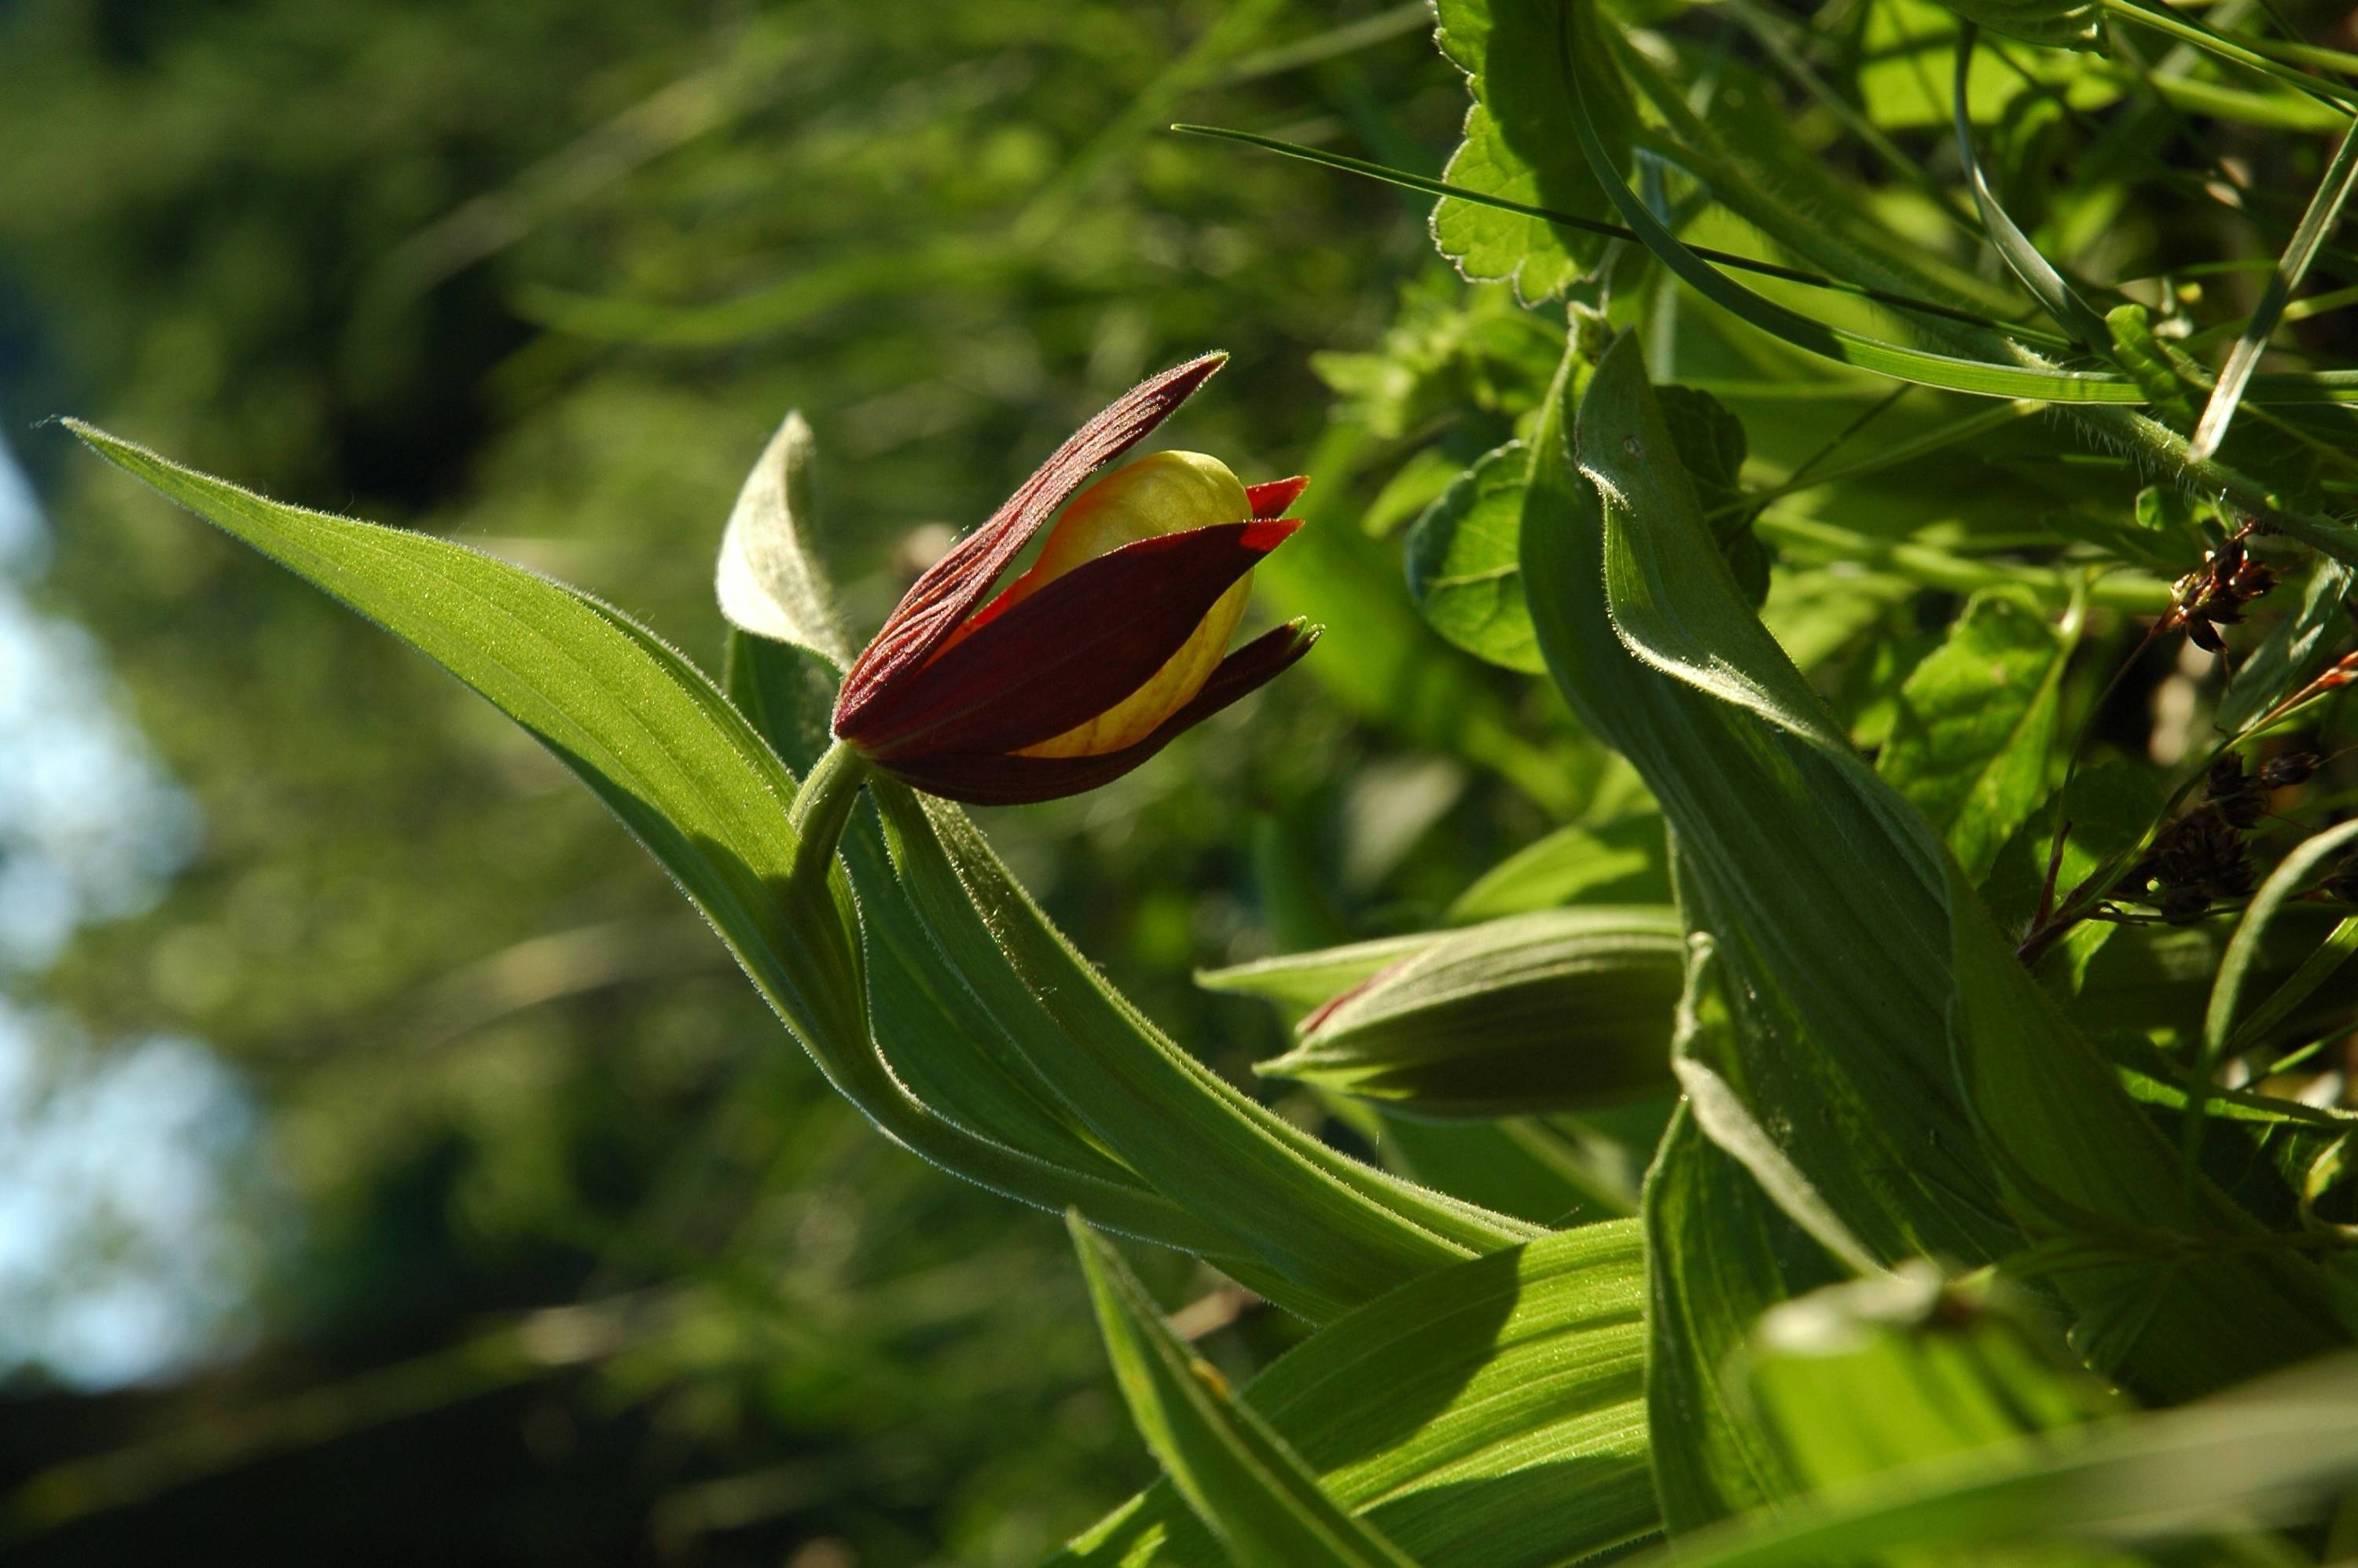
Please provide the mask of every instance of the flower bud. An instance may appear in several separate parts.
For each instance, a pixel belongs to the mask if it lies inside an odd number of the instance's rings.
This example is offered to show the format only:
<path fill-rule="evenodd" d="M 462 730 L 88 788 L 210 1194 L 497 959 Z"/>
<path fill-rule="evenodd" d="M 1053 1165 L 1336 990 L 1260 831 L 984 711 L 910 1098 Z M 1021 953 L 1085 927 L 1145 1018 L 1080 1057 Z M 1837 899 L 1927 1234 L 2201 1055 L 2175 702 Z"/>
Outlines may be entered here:
<path fill-rule="evenodd" d="M 917 581 L 849 672 L 835 711 L 834 733 L 880 771 L 942 796 L 988 805 L 1042 800 L 1093 788 L 1139 765 L 1177 734 L 1274 677 L 1312 646 L 1318 631 L 1296 621 L 1221 657 L 1242 611 L 1251 568 L 1300 525 L 1282 514 L 1307 483 L 1300 478 L 1246 487 L 1217 459 L 1167 451 L 1127 465 L 1075 497 L 1090 474 L 1152 431 L 1220 365 L 1213 354 L 1154 377 L 1087 423 L 979 531 L 961 541 Z M 1001 572 L 1067 500 L 1072 500 L 1032 568 L 984 604 Z"/>

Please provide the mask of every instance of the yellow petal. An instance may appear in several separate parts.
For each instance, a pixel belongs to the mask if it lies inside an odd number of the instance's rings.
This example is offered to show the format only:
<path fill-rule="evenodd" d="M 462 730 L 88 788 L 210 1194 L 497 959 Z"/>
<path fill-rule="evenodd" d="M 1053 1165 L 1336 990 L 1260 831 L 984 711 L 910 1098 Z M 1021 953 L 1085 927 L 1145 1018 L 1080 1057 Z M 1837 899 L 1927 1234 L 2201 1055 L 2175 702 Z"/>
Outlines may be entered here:
<path fill-rule="evenodd" d="M 1141 538 L 1249 519 L 1251 508 L 1242 484 L 1220 460 L 1202 454 L 1168 450 L 1139 460 L 1104 477 L 1075 498 L 1053 528 L 1037 560 L 1007 591 L 1017 601 L 1073 568 Z M 1231 586 L 1207 612 L 1184 644 L 1139 690 L 1095 718 L 1019 754 L 1065 757 L 1098 754 L 1135 744 L 1197 694 L 1221 659 L 1249 598 L 1249 577 Z"/>

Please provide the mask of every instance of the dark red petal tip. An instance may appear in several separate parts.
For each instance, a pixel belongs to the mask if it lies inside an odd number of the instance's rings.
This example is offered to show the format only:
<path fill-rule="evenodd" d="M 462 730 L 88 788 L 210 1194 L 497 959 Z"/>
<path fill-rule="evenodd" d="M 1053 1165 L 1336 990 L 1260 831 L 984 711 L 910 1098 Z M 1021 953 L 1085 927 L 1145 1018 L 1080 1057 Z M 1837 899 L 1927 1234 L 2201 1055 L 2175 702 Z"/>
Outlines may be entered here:
<path fill-rule="evenodd" d="M 971 805 L 1028 804 L 1086 792 L 1119 778 L 1149 760 L 1180 734 L 1266 684 L 1301 658 L 1314 643 L 1324 629 L 1297 620 L 1258 637 L 1225 659 L 1200 692 L 1144 739 L 1128 748 L 1097 756 L 1039 757 L 981 752 L 938 754 L 885 764 L 882 771 L 926 793 Z"/>
<path fill-rule="evenodd" d="M 1066 439 L 983 525 L 955 546 L 913 586 L 849 670 L 837 709 L 838 725 L 857 714 L 881 687 L 905 672 L 916 670 L 966 619 L 1034 533 L 1098 469 L 1118 457 L 1163 422 L 1227 361 L 1227 353 L 1216 351 L 1152 376 L 1104 409 Z"/>
<path fill-rule="evenodd" d="M 919 754 L 1014 752 L 1064 732 L 1115 706 L 1143 685 L 1184 645 L 1218 597 L 1300 525 L 1293 519 L 1272 519 L 1195 529 L 1139 540 L 1073 569 L 987 622 L 854 714 L 839 714 L 836 732 L 879 761 L 902 761 Z"/>
<path fill-rule="evenodd" d="M 1271 519 L 1282 515 L 1307 488 L 1311 482 L 1307 475 L 1294 477 L 1248 486 L 1246 492 L 1250 507 L 1250 514 L 1257 519 Z"/>

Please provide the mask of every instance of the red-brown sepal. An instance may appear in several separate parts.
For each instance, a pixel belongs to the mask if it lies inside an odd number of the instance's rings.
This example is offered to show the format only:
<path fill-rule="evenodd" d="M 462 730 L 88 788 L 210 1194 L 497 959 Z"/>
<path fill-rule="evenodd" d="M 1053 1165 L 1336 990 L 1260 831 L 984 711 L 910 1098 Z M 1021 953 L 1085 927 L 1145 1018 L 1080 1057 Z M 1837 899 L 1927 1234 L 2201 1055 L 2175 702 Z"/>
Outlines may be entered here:
<path fill-rule="evenodd" d="M 885 772 L 926 793 L 976 806 L 1025 804 L 1084 793 L 1120 777 L 1149 760 L 1177 736 L 1272 679 L 1301 658 L 1316 641 L 1322 629 L 1297 620 L 1254 639 L 1224 660 L 1196 695 L 1143 739 L 1124 749 L 1094 756 L 1042 757 L 990 752 L 939 752 L 882 764 Z"/>
<path fill-rule="evenodd" d="M 1226 353 L 1215 352 L 1184 363 L 1146 381 L 1085 424 L 979 528 L 958 543 L 916 581 L 849 671 L 835 714 L 837 733 L 845 734 L 880 693 L 920 668 L 965 621 L 1037 530 L 1098 469 L 1120 456 L 1166 419 L 1226 361 Z"/>
<path fill-rule="evenodd" d="M 937 752 L 1012 752 L 1063 733 L 1112 708 L 1145 684 L 1183 647 L 1219 597 L 1301 524 L 1281 518 L 1217 525 L 1141 539 L 1075 568 L 997 615 L 985 611 L 977 629 L 853 713 L 838 715 L 837 733 L 880 763 Z"/>

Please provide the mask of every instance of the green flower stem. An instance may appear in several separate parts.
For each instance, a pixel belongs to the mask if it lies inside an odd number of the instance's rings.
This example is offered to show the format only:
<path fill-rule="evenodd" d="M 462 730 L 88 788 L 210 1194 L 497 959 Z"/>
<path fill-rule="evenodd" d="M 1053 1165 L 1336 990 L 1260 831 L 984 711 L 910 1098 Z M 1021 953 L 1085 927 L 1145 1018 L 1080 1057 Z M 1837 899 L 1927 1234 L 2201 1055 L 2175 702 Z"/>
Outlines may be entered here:
<path fill-rule="evenodd" d="M 1017 1200 L 1053 1211 L 1078 1205 L 1096 1224 L 1195 1253 L 1218 1264 L 1245 1251 L 1235 1237 L 1152 1190 L 1065 1167 L 976 1133 L 916 1098 L 898 1078 L 874 1033 L 856 936 L 858 929 L 849 879 L 838 871 L 837 850 L 872 768 L 857 752 L 838 740 L 810 767 L 788 810 L 798 840 L 785 893 L 789 918 L 804 936 L 804 949 L 830 969 L 823 992 L 833 1000 L 826 1018 L 806 1020 L 803 1042 L 831 1083 L 882 1131 L 929 1162 Z"/>
<path fill-rule="evenodd" d="M 867 783 L 871 770 L 865 759 L 847 743 L 837 739 L 810 768 L 789 810 L 789 820 L 798 838 L 792 879 L 798 889 L 808 887 L 828 872 L 860 792 Z"/>

